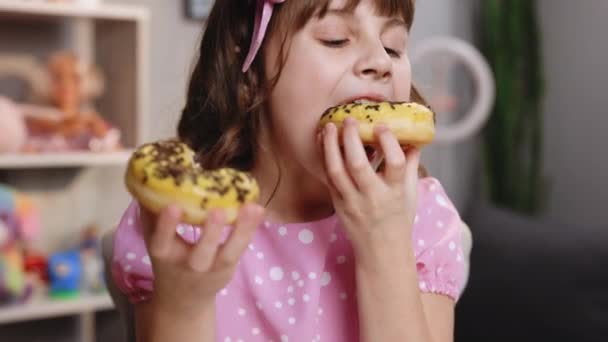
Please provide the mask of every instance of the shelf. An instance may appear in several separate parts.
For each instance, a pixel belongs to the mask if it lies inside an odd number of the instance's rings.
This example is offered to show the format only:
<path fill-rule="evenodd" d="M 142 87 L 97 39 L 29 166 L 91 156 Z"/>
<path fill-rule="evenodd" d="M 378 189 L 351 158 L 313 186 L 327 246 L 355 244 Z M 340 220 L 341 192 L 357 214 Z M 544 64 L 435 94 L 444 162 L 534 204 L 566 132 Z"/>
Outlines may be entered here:
<path fill-rule="evenodd" d="M 54 17 L 88 18 L 95 19 L 120 20 L 144 20 L 148 18 L 148 12 L 141 7 L 129 6 L 113 4 L 85 5 L 81 5 L 68 3 L 53 3 L 45 1 L 30 1 L 0 0 L 0 15 L 16 15 L 20 16 L 25 15 L 31 16 Z"/>
<path fill-rule="evenodd" d="M 5 169 L 43 168 L 83 167 L 92 166 L 117 166 L 126 164 L 132 152 L 130 149 L 124 151 L 103 153 L 81 152 L 52 153 L 42 154 L 8 154 L 0 155 L 0 170 Z"/>
<path fill-rule="evenodd" d="M 0 307 L 0 324 L 5 324 L 40 319 L 81 314 L 98 311 L 110 310 L 114 308 L 113 302 L 108 294 L 103 294 L 99 295 L 84 295 L 78 298 L 66 300 L 45 300 L 41 302 L 37 302 L 7 307 Z"/>

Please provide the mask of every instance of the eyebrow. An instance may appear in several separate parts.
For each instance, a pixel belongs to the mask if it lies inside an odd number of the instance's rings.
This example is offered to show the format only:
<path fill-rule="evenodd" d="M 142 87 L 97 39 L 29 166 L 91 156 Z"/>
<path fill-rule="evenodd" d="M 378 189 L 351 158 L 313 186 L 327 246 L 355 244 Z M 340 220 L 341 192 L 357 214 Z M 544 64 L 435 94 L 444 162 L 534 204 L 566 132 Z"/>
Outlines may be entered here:
<path fill-rule="evenodd" d="M 329 8 L 321 14 L 324 14 L 322 15 L 323 17 L 332 14 L 330 15 L 343 16 L 353 16 L 353 11 L 349 10 L 345 8 Z"/>
<path fill-rule="evenodd" d="M 389 19 L 384 23 L 383 27 L 383 31 L 393 27 L 401 27 L 408 31 L 408 26 L 406 22 L 399 18 L 395 17 Z M 330 8 L 323 14 L 323 18 L 328 15 L 333 15 L 345 17 L 353 17 L 353 11 L 342 8 Z"/>
<path fill-rule="evenodd" d="M 384 30 L 397 26 L 397 27 L 401 27 L 408 31 L 408 26 L 406 23 L 406 22 L 399 18 L 390 18 L 383 26 L 383 30 Z"/>

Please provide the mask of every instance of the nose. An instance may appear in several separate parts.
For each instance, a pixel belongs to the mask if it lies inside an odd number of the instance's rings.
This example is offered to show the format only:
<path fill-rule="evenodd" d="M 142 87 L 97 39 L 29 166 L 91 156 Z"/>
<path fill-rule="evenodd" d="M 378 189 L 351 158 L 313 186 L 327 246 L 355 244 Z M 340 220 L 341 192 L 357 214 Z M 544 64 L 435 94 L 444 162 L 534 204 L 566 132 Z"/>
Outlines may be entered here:
<path fill-rule="evenodd" d="M 385 81 L 390 79 L 392 75 L 392 62 L 391 58 L 387 53 L 384 46 L 381 42 L 372 42 L 361 46 L 361 55 L 355 66 L 357 76 L 370 80 L 381 81 Z"/>

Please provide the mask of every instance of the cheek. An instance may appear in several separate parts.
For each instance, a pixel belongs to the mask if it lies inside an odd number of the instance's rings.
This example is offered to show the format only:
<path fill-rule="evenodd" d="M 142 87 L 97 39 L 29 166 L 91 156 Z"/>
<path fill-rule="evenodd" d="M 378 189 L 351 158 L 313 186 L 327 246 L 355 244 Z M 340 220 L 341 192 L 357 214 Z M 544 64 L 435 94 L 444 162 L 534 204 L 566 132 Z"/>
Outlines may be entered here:
<path fill-rule="evenodd" d="M 399 63 L 395 68 L 395 72 L 394 83 L 393 87 L 395 92 L 395 97 L 397 101 L 409 101 L 411 96 L 412 79 L 411 78 L 411 68 L 410 64 L 409 59 L 404 59 L 403 63 Z"/>
<path fill-rule="evenodd" d="M 293 49 L 292 53 L 288 59 L 274 92 L 276 93 L 275 100 L 279 102 L 291 103 L 291 108 L 296 107 L 302 109 L 307 109 L 312 112 L 309 115 L 317 116 L 317 120 L 326 108 L 336 82 L 339 66 L 332 65 L 327 59 L 316 56 L 312 49 L 300 51 Z"/>
<path fill-rule="evenodd" d="M 278 82 L 271 95 L 271 109 L 275 124 L 287 130 L 286 134 L 293 134 L 314 142 L 317 123 L 322 114 L 331 103 L 331 97 L 339 73 L 338 66 L 333 65 L 327 59 L 317 55 L 320 52 L 309 48 L 300 48 L 297 41 L 292 45 L 290 54 L 283 69 Z"/>

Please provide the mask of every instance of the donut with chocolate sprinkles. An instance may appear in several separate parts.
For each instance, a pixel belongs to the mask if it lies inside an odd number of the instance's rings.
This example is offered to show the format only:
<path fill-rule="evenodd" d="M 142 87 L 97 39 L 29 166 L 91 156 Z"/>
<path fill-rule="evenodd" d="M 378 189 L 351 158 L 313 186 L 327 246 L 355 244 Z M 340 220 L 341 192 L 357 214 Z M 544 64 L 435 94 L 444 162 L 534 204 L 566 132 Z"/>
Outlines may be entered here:
<path fill-rule="evenodd" d="M 142 206 L 154 213 L 159 214 L 162 209 L 171 204 L 176 204 L 183 210 L 182 222 L 197 225 L 204 223 L 210 209 L 217 208 L 224 209 L 228 223 L 233 223 L 236 218 L 239 208 L 246 203 L 258 201 L 259 189 L 256 181 L 251 174 L 230 168 L 222 168 L 214 170 L 204 170 L 194 160 L 195 153 L 184 143 L 176 139 L 168 139 L 145 144 L 136 149 L 129 160 L 125 176 L 125 183 L 128 190 Z"/>
<path fill-rule="evenodd" d="M 375 145 L 374 127 L 381 123 L 385 124 L 393 133 L 396 137 L 401 145 L 405 147 L 415 147 L 419 148 L 432 142 L 435 135 L 435 114 L 430 108 L 421 104 L 413 102 L 387 102 L 367 103 L 350 103 L 329 108 L 323 113 L 319 122 L 319 129 L 331 122 L 335 124 L 340 132 L 344 120 L 350 116 L 359 122 L 359 134 L 364 144 L 371 146 Z"/>

